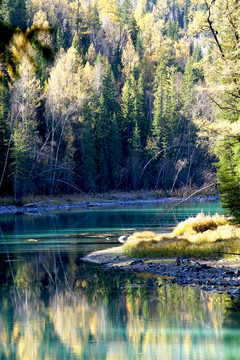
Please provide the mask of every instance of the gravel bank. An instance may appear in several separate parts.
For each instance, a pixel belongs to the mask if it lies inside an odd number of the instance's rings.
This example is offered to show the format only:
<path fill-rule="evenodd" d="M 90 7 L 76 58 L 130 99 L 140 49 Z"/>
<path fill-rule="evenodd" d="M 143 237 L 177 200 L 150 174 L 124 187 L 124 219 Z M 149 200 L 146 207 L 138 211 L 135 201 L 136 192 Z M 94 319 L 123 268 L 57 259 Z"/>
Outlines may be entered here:
<path fill-rule="evenodd" d="M 126 200 L 92 201 L 85 201 L 69 203 L 65 202 L 56 205 L 55 200 L 41 201 L 28 204 L 23 206 L 5 205 L 0 206 L 0 214 L 27 214 L 42 213 L 60 210 L 62 211 L 66 210 L 77 209 L 87 209 L 109 207 L 122 207 L 130 205 L 157 204 L 175 204 L 185 202 L 185 198 L 163 198 L 159 199 L 147 198 L 146 199 Z M 219 197 L 216 195 L 211 195 L 207 196 L 194 196 L 187 200 L 187 202 L 197 202 L 218 201 Z"/>
<path fill-rule="evenodd" d="M 121 270 L 133 272 L 147 272 L 156 275 L 162 276 L 165 281 L 169 281 L 184 286 L 191 286 L 208 291 L 214 291 L 220 293 L 226 292 L 232 297 L 236 297 L 240 298 L 240 256 L 235 259 L 231 260 L 222 259 L 218 260 L 208 260 L 190 259 L 182 257 L 175 259 L 145 259 L 127 258 L 122 255 L 119 248 L 115 249 L 105 250 L 92 253 L 82 259 L 82 260 L 100 264 L 107 270 Z"/>

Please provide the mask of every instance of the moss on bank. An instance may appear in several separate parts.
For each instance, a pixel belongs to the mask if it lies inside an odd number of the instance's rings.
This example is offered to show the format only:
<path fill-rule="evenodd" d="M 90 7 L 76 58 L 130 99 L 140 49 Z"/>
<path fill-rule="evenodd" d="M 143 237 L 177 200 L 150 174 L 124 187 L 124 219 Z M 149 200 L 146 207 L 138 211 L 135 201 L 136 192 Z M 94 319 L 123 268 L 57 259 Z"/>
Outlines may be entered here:
<path fill-rule="evenodd" d="M 171 234 L 157 234 L 153 232 L 144 232 L 136 233 L 129 237 L 127 241 L 122 248 L 124 255 L 131 257 L 166 257 L 181 256 L 183 255 L 196 258 L 200 257 L 205 258 L 211 257 L 213 258 L 233 256 L 226 253 L 240 253 L 240 228 L 232 225 L 225 217 L 217 214 L 213 216 L 200 214 L 195 218 L 190 218 L 179 224 Z"/>

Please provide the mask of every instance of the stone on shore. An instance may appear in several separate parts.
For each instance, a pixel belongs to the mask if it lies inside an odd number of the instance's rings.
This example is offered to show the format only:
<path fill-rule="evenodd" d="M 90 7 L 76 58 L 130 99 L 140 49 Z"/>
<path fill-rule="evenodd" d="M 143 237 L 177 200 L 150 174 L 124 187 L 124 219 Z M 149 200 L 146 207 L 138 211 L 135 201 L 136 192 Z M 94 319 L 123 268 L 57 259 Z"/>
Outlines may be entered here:
<path fill-rule="evenodd" d="M 129 236 L 127 235 L 122 235 L 124 236 L 120 236 L 118 239 L 119 242 L 121 243 L 125 243 L 127 240 Z"/>

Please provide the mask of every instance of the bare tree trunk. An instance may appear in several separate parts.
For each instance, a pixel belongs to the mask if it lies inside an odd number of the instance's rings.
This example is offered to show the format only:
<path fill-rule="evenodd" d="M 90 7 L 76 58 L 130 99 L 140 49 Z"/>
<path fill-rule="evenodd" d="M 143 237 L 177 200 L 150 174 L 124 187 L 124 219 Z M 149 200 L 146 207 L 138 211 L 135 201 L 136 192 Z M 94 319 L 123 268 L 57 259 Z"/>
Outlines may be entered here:
<path fill-rule="evenodd" d="M 62 140 L 63 133 L 65 128 L 66 122 L 66 117 L 64 121 L 63 122 L 63 123 L 60 136 L 57 149 L 55 158 L 54 173 L 53 171 L 52 185 L 50 193 L 51 195 L 53 192 L 54 184 L 56 176 L 56 172 L 58 160 L 59 153 L 60 147 Z"/>
<path fill-rule="evenodd" d="M 6 169 L 8 161 L 9 154 L 11 146 L 12 138 L 15 126 L 16 120 L 18 116 L 18 114 L 16 117 L 14 121 L 13 122 L 12 115 L 11 113 L 11 132 L 10 137 L 8 142 L 8 146 L 6 155 L 3 169 L 0 181 L 0 189 L 2 185 L 2 184 Z"/>

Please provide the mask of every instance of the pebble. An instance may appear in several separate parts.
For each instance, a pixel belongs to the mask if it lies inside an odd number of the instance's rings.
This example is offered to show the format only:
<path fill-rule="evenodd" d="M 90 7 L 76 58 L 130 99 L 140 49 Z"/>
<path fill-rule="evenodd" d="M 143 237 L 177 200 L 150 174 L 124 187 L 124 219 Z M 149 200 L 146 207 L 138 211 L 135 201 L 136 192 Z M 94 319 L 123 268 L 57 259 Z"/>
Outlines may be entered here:
<path fill-rule="evenodd" d="M 190 285 L 206 291 L 214 291 L 220 293 L 224 292 L 229 294 L 230 297 L 240 297 L 240 269 L 232 269 L 227 266 L 217 268 L 214 261 L 212 267 L 204 263 L 202 264 L 196 261 L 190 260 L 178 266 L 177 262 L 168 264 L 164 263 L 146 262 L 143 259 L 133 258 L 130 261 L 129 265 L 122 266 L 122 271 L 139 272 L 147 271 L 151 274 L 163 276 L 162 277 L 164 283 L 169 282 L 176 283 L 181 286 Z M 109 263 L 105 263 L 107 268 L 111 269 L 111 263 L 116 264 L 111 260 Z M 154 285 L 148 282 L 148 286 L 152 286 Z M 149 261 L 151 259 L 144 259 Z"/>

